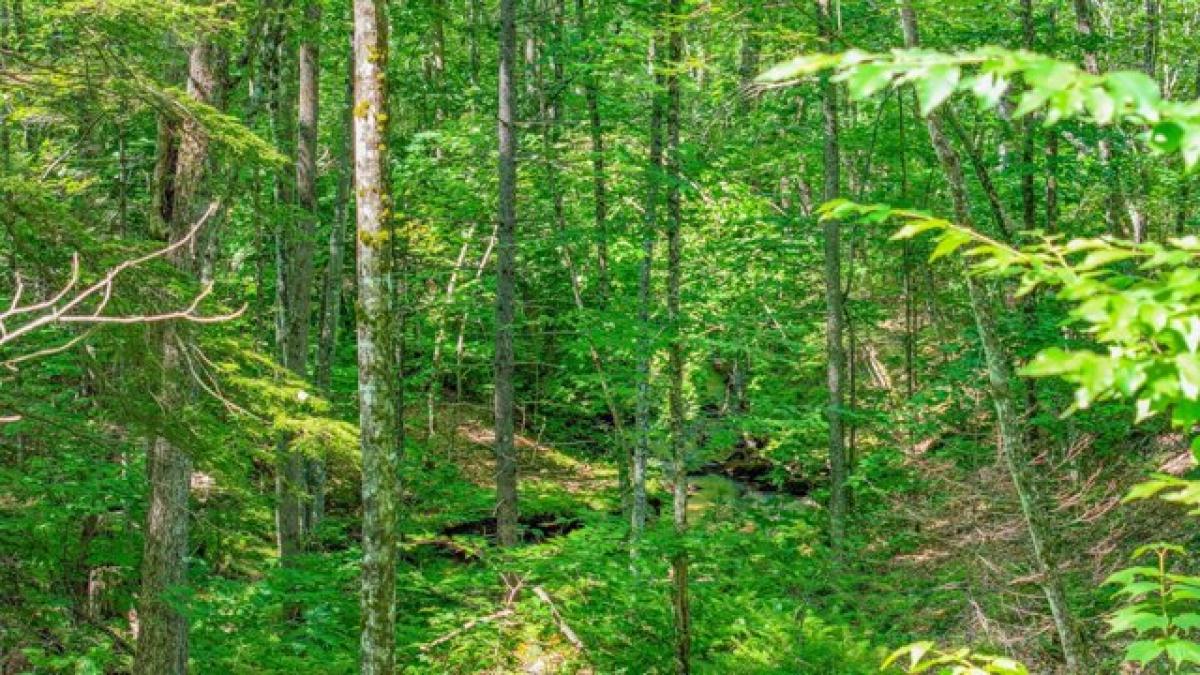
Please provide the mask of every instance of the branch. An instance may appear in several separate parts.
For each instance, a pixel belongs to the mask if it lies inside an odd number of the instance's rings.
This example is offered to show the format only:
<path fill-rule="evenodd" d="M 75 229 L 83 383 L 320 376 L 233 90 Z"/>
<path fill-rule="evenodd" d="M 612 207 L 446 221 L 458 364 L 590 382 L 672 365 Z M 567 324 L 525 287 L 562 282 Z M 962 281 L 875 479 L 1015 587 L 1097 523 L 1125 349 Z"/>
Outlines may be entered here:
<path fill-rule="evenodd" d="M 464 624 L 459 628 L 452 631 L 430 642 L 420 646 L 420 651 L 428 651 L 457 637 L 467 632 L 480 625 L 513 615 L 514 611 L 511 607 L 507 607 L 491 614 L 473 619 Z"/>
<path fill-rule="evenodd" d="M 586 652 L 585 645 L 567 623 L 560 613 L 547 592 L 540 586 L 534 586 L 532 590 L 538 598 L 544 602 L 548 607 L 552 617 L 556 623 L 559 630 L 566 639 L 571 644 L 580 652 Z"/>
<path fill-rule="evenodd" d="M 176 321 L 201 324 L 221 323 L 238 318 L 246 311 L 246 305 L 233 312 L 215 315 L 204 315 L 199 312 L 199 306 L 213 291 L 212 283 L 205 285 L 183 309 L 159 313 L 110 316 L 103 314 L 112 298 L 116 282 L 123 273 L 157 259 L 167 257 L 194 243 L 199 232 L 220 207 L 215 200 L 196 223 L 178 239 L 166 246 L 144 255 L 124 261 L 111 268 L 95 283 L 80 289 L 81 266 L 78 252 L 72 256 L 71 269 L 67 280 L 49 299 L 22 305 L 25 281 L 17 275 L 13 296 L 7 308 L 0 312 L 0 348 L 49 325 L 75 323 L 96 326 L 102 324 L 148 324 Z M 19 363 L 65 351 L 90 335 L 89 331 L 62 345 L 15 357 L 0 363 L 10 369 Z M 32 314 L 19 326 L 9 327 L 9 321 Z M 82 307 L 95 299 L 95 306 L 88 311 Z"/>

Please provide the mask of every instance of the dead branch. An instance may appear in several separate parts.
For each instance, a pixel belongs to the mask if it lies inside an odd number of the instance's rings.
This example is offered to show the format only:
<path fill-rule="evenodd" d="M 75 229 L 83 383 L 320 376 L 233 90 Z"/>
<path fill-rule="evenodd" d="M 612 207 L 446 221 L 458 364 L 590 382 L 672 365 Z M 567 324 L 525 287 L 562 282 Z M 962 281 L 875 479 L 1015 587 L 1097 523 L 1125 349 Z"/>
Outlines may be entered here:
<path fill-rule="evenodd" d="M 80 288 L 81 267 L 78 253 L 72 256 L 70 273 L 65 284 L 47 299 L 22 305 L 25 288 L 24 280 L 17 275 L 13 296 L 7 309 L 0 310 L 0 347 L 10 344 L 38 330 L 53 324 L 77 323 L 95 326 L 103 324 L 147 324 L 174 321 L 203 324 L 217 323 L 232 320 L 244 313 L 245 306 L 234 312 L 216 315 L 200 314 L 199 305 L 213 292 L 211 283 L 203 287 L 183 309 L 154 314 L 108 315 L 103 314 L 112 298 L 116 281 L 124 273 L 154 260 L 164 258 L 194 243 L 198 233 L 219 208 L 219 202 L 213 202 L 202 216 L 184 235 L 168 245 L 145 255 L 124 261 L 111 268 L 96 283 Z M 19 363 L 65 351 L 85 339 L 90 332 L 58 346 L 15 357 L 0 363 L 10 369 Z M 24 322 L 17 326 L 10 325 L 19 318 Z M 90 303 L 95 303 L 90 310 L 84 308 Z"/>
<path fill-rule="evenodd" d="M 471 630 L 480 625 L 513 615 L 514 611 L 511 607 L 507 607 L 491 614 L 473 619 L 469 621 L 460 627 L 430 642 L 424 644 L 420 646 L 420 651 L 428 651 L 457 637 Z"/>
<path fill-rule="evenodd" d="M 552 617 L 555 621 L 559 630 L 566 639 L 571 644 L 580 652 L 586 652 L 586 648 L 580 639 L 567 623 L 555 605 L 547 592 L 540 586 L 534 586 L 533 590 L 536 596 L 548 606 Z"/>

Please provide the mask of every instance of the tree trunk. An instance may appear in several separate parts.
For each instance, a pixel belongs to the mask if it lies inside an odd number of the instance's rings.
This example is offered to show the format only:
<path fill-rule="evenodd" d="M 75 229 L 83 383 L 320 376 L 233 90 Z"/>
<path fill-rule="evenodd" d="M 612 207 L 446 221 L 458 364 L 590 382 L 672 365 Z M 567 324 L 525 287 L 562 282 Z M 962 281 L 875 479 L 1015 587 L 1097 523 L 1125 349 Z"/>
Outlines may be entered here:
<path fill-rule="evenodd" d="M 1036 197 L 1034 181 L 1034 169 L 1037 126 L 1036 119 L 1032 116 L 1026 116 L 1021 123 L 1022 136 L 1021 167 L 1022 226 L 1025 231 L 1036 230 Z M 1033 0 L 1021 0 L 1022 40 L 1023 49 L 1034 51 L 1036 34 L 1035 30 Z"/>
<path fill-rule="evenodd" d="M 637 366 L 635 421 L 636 433 L 631 471 L 632 504 L 631 515 L 632 536 L 635 541 L 640 538 L 645 526 L 647 516 L 646 465 L 649 448 L 651 401 L 650 383 L 653 334 L 651 319 L 652 280 L 654 249 L 658 233 L 659 174 L 662 169 L 662 99 L 660 90 L 662 79 L 654 42 L 652 37 L 648 57 L 650 75 L 653 79 L 649 128 L 649 153 L 646 174 L 646 195 L 642 239 L 642 257 L 639 267 L 638 301 L 639 343 Z"/>
<path fill-rule="evenodd" d="M 1143 70 L 1149 77 L 1154 78 L 1157 67 L 1158 46 L 1160 29 L 1160 0 L 1144 0 L 1144 8 L 1146 16 L 1146 35 L 1143 50 Z"/>
<path fill-rule="evenodd" d="M 828 404 L 826 412 L 829 427 L 828 448 L 831 473 L 830 520 L 830 542 L 839 556 L 843 548 L 847 505 L 846 483 L 847 465 L 842 410 L 844 402 L 843 382 L 845 378 L 846 359 L 843 334 L 844 311 L 841 281 L 841 268 L 840 223 L 828 218 L 824 223 L 824 236 L 826 316 L 826 333 Z M 829 201 L 840 196 L 840 152 L 838 136 L 838 110 L 836 86 L 825 77 L 820 81 L 824 136 L 823 166 L 824 174 L 823 200 Z M 824 40 L 830 41 L 832 34 L 829 0 L 817 0 L 818 30 Z"/>
<path fill-rule="evenodd" d="M 387 178 L 386 127 L 388 108 L 386 81 L 388 54 L 386 3 L 382 0 L 354 0 L 354 47 L 355 89 L 354 120 L 355 176 L 359 292 L 357 322 L 362 479 L 362 624 L 360 670 L 365 675 L 391 675 L 395 670 L 395 623 L 396 511 L 398 456 L 396 443 L 398 373 L 395 367 L 395 326 L 391 292 L 388 287 L 392 273 L 388 244 L 393 229 Z"/>
<path fill-rule="evenodd" d="M 1121 179 L 1120 171 L 1113 161 L 1111 145 L 1107 138 L 1102 137 L 1098 143 L 1098 154 L 1102 168 L 1108 174 L 1105 178 L 1109 185 L 1106 220 L 1110 234 L 1120 237 L 1127 228 L 1134 241 L 1140 241 L 1143 235 L 1140 214 L 1135 210 L 1128 207 Z M 1076 18 L 1076 26 L 1082 44 L 1084 69 L 1090 74 L 1097 75 L 1101 72 L 1098 55 L 1099 38 L 1094 29 L 1090 0 L 1072 0 Z"/>
<path fill-rule="evenodd" d="M 281 225 L 279 246 L 282 254 L 277 267 L 277 294 L 280 314 L 277 339 L 284 366 L 300 379 L 306 379 L 313 262 L 313 238 L 317 216 L 317 144 L 319 97 L 319 55 L 320 5 L 314 0 L 308 0 L 304 9 L 299 56 L 298 130 L 295 157 L 295 172 L 297 207 L 295 219 L 289 216 Z M 276 480 L 278 551 L 283 565 L 287 567 L 302 548 L 307 498 L 305 462 L 304 457 L 291 448 L 291 434 L 281 433 L 278 444 L 278 464 Z"/>
<path fill-rule="evenodd" d="M 314 380 L 317 387 L 327 399 L 332 399 L 332 374 L 341 316 L 342 288 L 346 229 L 349 223 L 351 188 L 354 178 L 354 141 L 353 136 L 354 74 L 353 43 L 346 76 L 346 96 L 343 108 L 335 214 L 328 243 L 329 257 L 323 282 Z M 309 459 L 307 468 L 310 497 L 308 521 L 310 529 L 315 529 L 324 518 L 326 481 L 326 469 L 323 457 Z"/>
<path fill-rule="evenodd" d="M 670 0 L 667 19 L 669 23 L 666 128 L 666 162 L 668 189 L 666 194 L 668 254 L 667 317 L 669 334 L 668 353 L 669 392 L 668 409 L 673 475 L 673 520 L 677 536 L 682 538 L 687 529 L 687 443 L 685 432 L 683 379 L 684 366 L 683 323 L 680 304 L 682 243 L 681 236 L 682 223 L 680 138 L 681 114 L 681 94 L 679 73 L 683 60 L 683 43 L 681 7 L 680 0 Z M 678 674 L 691 672 L 691 620 L 688 592 L 688 555 L 684 546 L 672 558 L 673 591 L 672 600 L 675 623 L 675 667 Z"/>
<path fill-rule="evenodd" d="M 188 501 L 191 470 L 190 454 L 162 435 L 152 442 L 147 465 L 150 493 L 144 535 L 142 582 L 138 607 L 139 627 L 134 672 L 140 675 L 173 675 L 187 672 L 188 651 L 187 619 L 168 596 L 186 584 L 186 561 L 188 534 Z M 156 199 L 160 215 L 166 215 L 167 236 L 171 242 L 184 237 L 209 206 L 206 194 L 209 157 L 208 136 L 195 120 L 186 120 L 179 129 L 178 139 L 173 133 L 167 139 L 163 129 L 176 129 L 171 124 L 160 128 L 159 165 L 164 179 L 156 188 L 160 194 Z M 187 389 L 183 382 L 184 335 L 168 323 L 160 328 L 163 380 L 161 403 L 168 414 L 186 405 Z M 190 49 L 187 91 L 191 98 L 206 103 L 215 103 L 218 78 L 213 66 L 215 47 L 202 39 Z M 172 256 L 172 264 L 194 275 L 198 274 L 196 254 L 187 246 Z"/>
<path fill-rule="evenodd" d="M 1068 671 L 1078 673 L 1084 669 L 1083 656 L 1069 610 L 1059 571 L 1049 556 L 1045 545 L 1046 537 L 1033 490 L 1026 468 L 1027 456 L 1025 436 L 1021 429 L 1022 425 L 1010 386 L 1012 376 L 1009 359 L 998 337 L 987 292 L 970 273 L 963 274 L 987 366 L 990 391 L 1001 441 L 999 449 L 1020 502 L 1022 515 L 1030 541 L 1033 560 L 1052 614 Z M 975 227 L 970 215 L 967 189 L 959 157 L 946 136 L 940 113 L 936 110 L 926 118 L 927 130 L 950 187 L 955 218 L 959 225 L 970 228 Z M 919 36 L 912 0 L 900 0 L 901 18 L 906 48 L 919 48 Z"/>
<path fill-rule="evenodd" d="M 606 305 L 611 293 L 611 282 L 609 270 L 607 219 L 607 183 L 603 129 L 599 106 L 598 81 L 594 71 L 595 66 L 594 49 L 589 47 L 584 66 L 587 70 L 582 80 L 588 114 L 592 164 L 594 220 L 596 235 L 599 292 L 602 308 Z M 590 33 L 584 0 L 576 0 L 576 7 L 582 40 L 588 41 Z"/>
<path fill-rule="evenodd" d="M 499 198 L 498 205 L 496 317 L 494 367 L 494 410 L 497 506 L 497 541 L 502 546 L 513 546 L 518 542 L 517 461 L 514 443 L 514 362 L 513 341 L 515 305 L 517 136 L 515 91 L 516 29 L 516 0 L 500 0 L 500 51 L 498 94 Z"/>

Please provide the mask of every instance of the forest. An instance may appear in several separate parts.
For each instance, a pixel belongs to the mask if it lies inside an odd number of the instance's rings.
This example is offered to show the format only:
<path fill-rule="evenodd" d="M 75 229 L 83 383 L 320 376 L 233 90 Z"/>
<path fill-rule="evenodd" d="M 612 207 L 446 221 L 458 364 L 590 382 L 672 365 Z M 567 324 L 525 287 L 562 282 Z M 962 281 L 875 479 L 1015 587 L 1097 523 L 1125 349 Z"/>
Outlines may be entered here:
<path fill-rule="evenodd" d="M 1200 674 L 1200 183 L 1200 0 L 0 0 L 0 674 L 451 673 Z"/>

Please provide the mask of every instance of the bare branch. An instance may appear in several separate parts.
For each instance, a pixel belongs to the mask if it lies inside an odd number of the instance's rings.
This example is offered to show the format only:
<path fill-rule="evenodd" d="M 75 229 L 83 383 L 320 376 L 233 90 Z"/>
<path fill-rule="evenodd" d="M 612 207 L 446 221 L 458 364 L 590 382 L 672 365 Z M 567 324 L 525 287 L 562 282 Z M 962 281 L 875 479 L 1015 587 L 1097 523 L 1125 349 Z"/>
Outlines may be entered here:
<path fill-rule="evenodd" d="M 205 285 L 183 309 L 152 314 L 110 315 L 103 314 L 113 297 L 116 280 L 124 273 L 154 260 L 170 256 L 185 247 L 192 245 L 200 231 L 219 209 L 219 202 L 214 201 L 194 225 L 180 237 L 166 246 L 144 255 L 121 262 L 110 269 L 98 280 L 87 287 L 79 288 L 81 273 L 80 256 L 73 254 L 69 278 L 50 298 L 22 305 L 25 288 L 25 280 L 17 274 L 13 296 L 6 309 L 0 311 L 0 347 L 10 344 L 38 330 L 54 324 L 86 324 L 94 327 L 103 324 L 149 324 L 173 321 L 202 324 L 220 323 L 237 318 L 245 312 L 246 306 L 230 313 L 206 315 L 199 312 L 199 306 L 213 292 L 212 284 Z M 90 336 L 93 331 L 89 330 L 61 345 L 25 354 L 0 362 L 4 367 L 13 368 L 17 364 L 65 351 Z M 19 318 L 23 323 L 11 326 Z M 89 309 L 84 308 L 94 302 L 94 306 Z"/>

